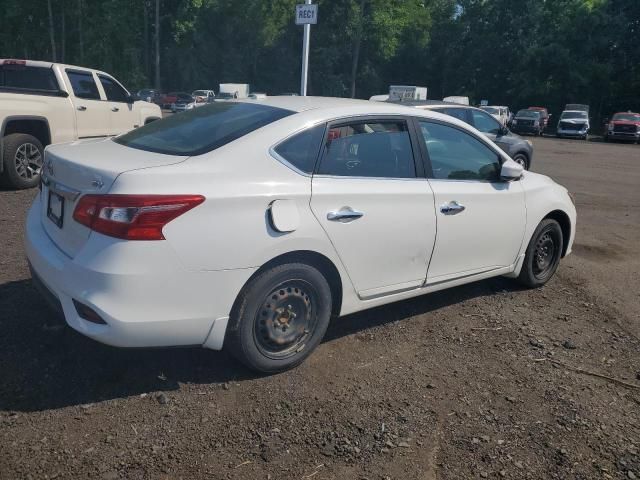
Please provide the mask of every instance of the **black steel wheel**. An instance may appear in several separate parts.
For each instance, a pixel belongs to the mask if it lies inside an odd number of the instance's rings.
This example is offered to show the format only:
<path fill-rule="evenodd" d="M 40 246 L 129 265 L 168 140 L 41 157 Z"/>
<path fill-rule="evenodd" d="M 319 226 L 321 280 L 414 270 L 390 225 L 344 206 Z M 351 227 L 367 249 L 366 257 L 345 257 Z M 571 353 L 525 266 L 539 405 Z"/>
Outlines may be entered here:
<path fill-rule="evenodd" d="M 525 257 L 518 281 L 524 285 L 531 288 L 541 286 L 548 282 L 552 277 L 557 269 L 562 254 L 563 244 L 563 235 L 562 230 L 558 222 L 552 219 L 545 219 L 539 224 L 531 238 L 525 254 Z"/>
<path fill-rule="evenodd" d="M 251 369 L 267 373 L 274 373 L 292 368 L 300 364 L 319 344 L 328 326 L 332 310 L 332 298 L 330 286 L 322 273 L 316 267 L 302 263 L 289 263 L 266 269 L 251 279 L 243 289 L 235 303 L 230 320 L 225 343 L 225 349 Z"/>

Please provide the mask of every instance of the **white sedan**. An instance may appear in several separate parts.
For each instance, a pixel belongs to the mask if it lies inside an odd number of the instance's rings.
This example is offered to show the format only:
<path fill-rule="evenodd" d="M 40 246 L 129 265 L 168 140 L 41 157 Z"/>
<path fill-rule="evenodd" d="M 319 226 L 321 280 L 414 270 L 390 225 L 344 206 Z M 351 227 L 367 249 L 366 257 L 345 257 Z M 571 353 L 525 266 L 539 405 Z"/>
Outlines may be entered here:
<path fill-rule="evenodd" d="M 576 226 L 576 212 L 568 191 L 547 177 L 524 170 L 477 130 L 453 117 L 397 105 L 354 100 L 305 97 L 270 97 L 259 100 L 216 103 L 173 116 L 114 138 L 88 140 L 47 147 L 40 192 L 27 216 L 26 247 L 35 282 L 72 328 L 100 342 L 121 347 L 197 346 L 228 350 L 249 367 L 264 372 L 280 371 L 298 365 L 319 345 L 331 318 L 498 275 L 511 276 L 530 288 L 545 284 L 554 274 L 561 258 L 570 253 Z"/>

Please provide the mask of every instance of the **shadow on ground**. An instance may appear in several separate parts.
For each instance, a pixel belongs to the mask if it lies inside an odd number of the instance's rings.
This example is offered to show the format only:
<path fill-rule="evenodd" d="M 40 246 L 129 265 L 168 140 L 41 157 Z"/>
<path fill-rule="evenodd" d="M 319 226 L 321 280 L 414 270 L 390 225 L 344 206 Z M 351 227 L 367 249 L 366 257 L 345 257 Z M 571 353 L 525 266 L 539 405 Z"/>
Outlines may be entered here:
<path fill-rule="evenodd" d="M 156 391 L 178 390 L 180 383 L 212 384 L 251 379 L 258 376 L 237 363 L 225 353 L 196 348 L 166 349 L 119 349 L 103 345 L 82 336 L 68 327 L 51 312 L 28 279 L 0 285 L 0 401 L 0 411 L 37 411 L 96 402 Z M 345 317 L 333 322 L 325 336 L 326 343 L 370 328 L 426 313 L 473 298 L 492 294 L 497 291 L 518 289 L 514 283 L 505 279 L 493 279 L 388 305 Z"/>

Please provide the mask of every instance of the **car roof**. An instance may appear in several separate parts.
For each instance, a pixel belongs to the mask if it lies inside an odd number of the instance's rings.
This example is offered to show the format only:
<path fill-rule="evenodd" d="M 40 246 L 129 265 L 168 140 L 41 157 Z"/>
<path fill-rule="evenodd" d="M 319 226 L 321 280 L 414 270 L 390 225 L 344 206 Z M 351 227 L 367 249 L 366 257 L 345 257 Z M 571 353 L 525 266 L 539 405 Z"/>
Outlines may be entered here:
<path fill-rule="evenodd" d="M 422 107 L 426 108 L 432 106 L 448 106 L 462 108 L 475 108 L 471 106 L 453 102 L 449 102 L 440 100 L 410 100 L 406 101 L 392 100 L 388 100 L 380 103 L 385 103 L 401 105 L 412 107 Z"/>

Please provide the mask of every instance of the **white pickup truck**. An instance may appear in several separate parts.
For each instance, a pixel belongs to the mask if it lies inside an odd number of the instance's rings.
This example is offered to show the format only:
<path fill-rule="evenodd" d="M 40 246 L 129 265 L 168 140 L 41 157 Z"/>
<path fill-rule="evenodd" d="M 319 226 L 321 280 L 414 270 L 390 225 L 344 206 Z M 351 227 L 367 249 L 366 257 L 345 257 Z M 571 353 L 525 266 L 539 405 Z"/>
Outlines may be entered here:
<path fill-rule="evenodd" d="M 116 135 L 161 118 L 161 109 L 156 105 L 141 101 L 135 101 L 128 91 L 115 79 L 107 73 L 85 68 L 39 61 L 0 59 L 0 182 L 12 188 L 29 188 L 38 184 L 44 149 L 49 144 L 73 141 L 78 139 Z"/>

